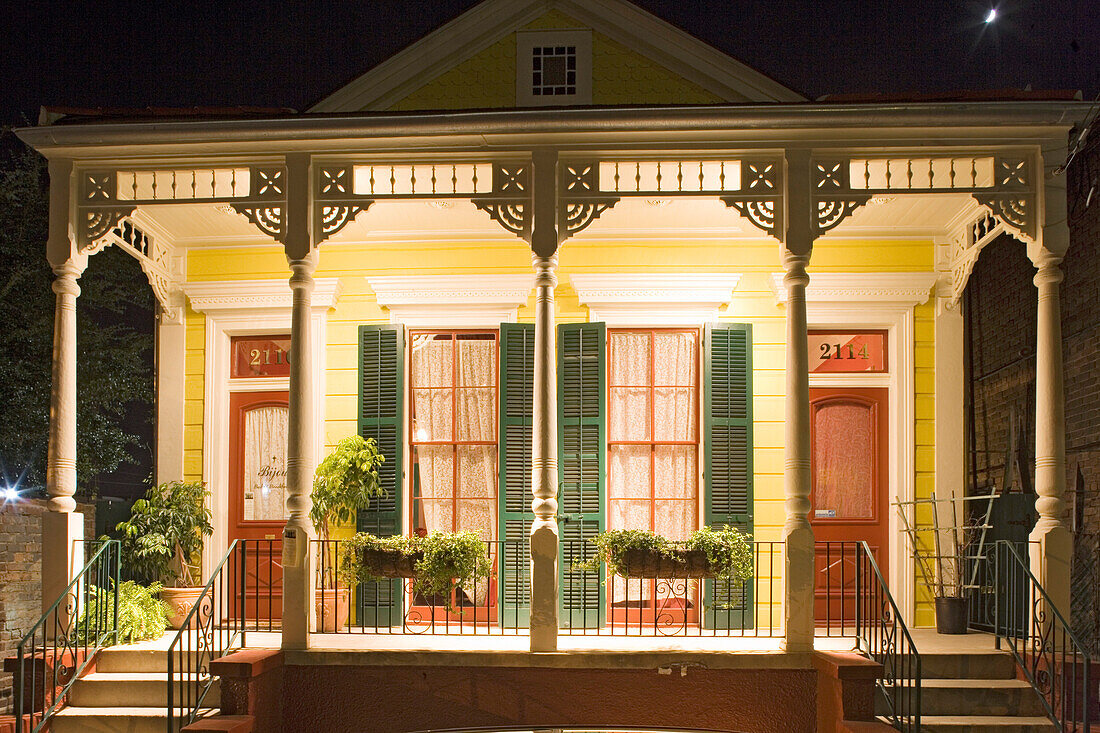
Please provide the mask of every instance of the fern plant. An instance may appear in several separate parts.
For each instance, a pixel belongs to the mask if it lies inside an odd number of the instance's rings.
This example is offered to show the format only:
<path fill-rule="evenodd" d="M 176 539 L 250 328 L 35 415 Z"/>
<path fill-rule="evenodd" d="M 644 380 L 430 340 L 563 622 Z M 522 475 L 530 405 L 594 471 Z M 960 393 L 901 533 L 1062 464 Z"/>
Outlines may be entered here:
<path fill-rule="evenodd" d="M 157 582 L 145 587 L 131 581 L 125 581 L 118 586 L 118 610 L 117 627 L 114 615 L 114 596 L 109 590 L 93 586 L 89 588 L 81 615 L 77 623 L 77 637 L 82 642 L 93 643 L 109 630 L 118 628 L 117 638 L 107 641 L 108 646 L 114 643 L 128 644 L 161 638 L 168 625 L 167 617 L 168 607 L 158 596 L 163 586 Z"/>

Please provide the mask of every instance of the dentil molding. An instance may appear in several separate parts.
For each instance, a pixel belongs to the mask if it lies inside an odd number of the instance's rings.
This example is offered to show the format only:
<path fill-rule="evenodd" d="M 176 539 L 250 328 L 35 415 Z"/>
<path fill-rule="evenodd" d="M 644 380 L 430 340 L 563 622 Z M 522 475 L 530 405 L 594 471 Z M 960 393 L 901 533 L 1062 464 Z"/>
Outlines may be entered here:
<path fill-rule="evenodd" d="M 580 303 L 588 307 L 590 320 L 616 325 L 679 325 L 696 324 L 717 320 L 720 308 L 730 302 L 741 277 L 741 273 L 614 273 L 610 274 L 576 274 L 569 277 Z"/>
<path fill-rule="evenodd" d="M 879 302 L 911 307 L 927 302 L 937 279 L 937 272 L 862 272 L 858 273 L 811 273 L 806 295 L 807 302 L 816 303 Z M 787 302 L 787 289 L 783 282 L 784 273 L 772 273 L 771 284 L 778 305 Z"/>
<path fill-rule="evenodd" d="M 273 280 L 193 282 L 185 284 L 183 289 L 194 311 L 204 313 L 212 313 L 234 311 L 287 311 L 291 309 L 293 296 L 287 279 Z M 315 278 L 310 309 L 330 309 L 335 307 L 341 290 L 340 278 Z"/>
<path fill-rule="evenodd" d="M 379 305 L 389 309 L 391 322 L 417 327 L 494 327 L 503 322 L 515 322 L 519 308 L 526 304 L 534 284 L 534 273 L 515 275 L 457 273 L 453 275 L 379 276 L 367 278 Z"/>

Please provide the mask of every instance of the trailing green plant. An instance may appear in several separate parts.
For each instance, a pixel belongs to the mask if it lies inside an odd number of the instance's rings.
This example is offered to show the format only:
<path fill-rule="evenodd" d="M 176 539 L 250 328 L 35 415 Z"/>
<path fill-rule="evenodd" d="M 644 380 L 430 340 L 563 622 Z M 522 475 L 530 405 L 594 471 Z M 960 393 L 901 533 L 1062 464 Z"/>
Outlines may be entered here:
<path fill-rule="evenodd" d="M 207 503 L 210 493 L 202 482 L 171 481 L 150 487 L 143 498 L 136 500 L 132 508 L 130 519 L 116 524 L 122 543 L 122 555 L 127 574 L 138 580 L 146 582 L 160 582 L 167 587 L 193 587 L 202 581 L 198 573 L 205 536 L 212 535 L 211 513 Z"/>
<path fill-rule="evenodd" d="M 704 552 L 711 569 L 718 577 L 739 583 L 751 577 L 753 572 L 753 549 L 746 535 L 735 528 L 727 526 L 717 529 L 705 526 L 693 532 L 683 546 L 686 550 Z"/>
<path fill-rule="evenodd" d="M 341 440 L 334 449 L 317 467 L 311 494 L 312 502 L 310 517 L 320 538 L 328 540 L 333 526 L 351 521 L 358 511 L 367 509 L 372 498 L 384 496 L 386 492 L 379 482 L 378 468 L 385 460 L 373 438 L 365 439 L 359 435 L 353 435 Z"/>
<path fill-rule="evenodd" d="M 125 581 L 118 586 L 118 636 L 107 641 L 107 645 L 132 643 L 160 638 L 168 625 L 167 617 L 168 605 L 158 598 L 162 587 L 158 582 L 146 587 L 131 581 Z M 77 635 L 80 642 L 93 642 L 108 629 L 116 628 L 114 616 L 114 596 L 109 590 L 93 586 L 88 590 L 83 610 L 77 624 Z"/>
<path fill-rule="evenodd" d="M 480 578 L 487 578 L 492 570 L 485 544 L 479 536 L 469 531 L 450 533 L 434 531 L 423 537 L 377 537 L 368 533 L 359 533 L 342 543 L 339 565 L 339 578 L 350 585 L 383 579 L 372 574 L 362 561 L 363 551 L 395 552 L 408 558 L 415 558 L 413 591 L 428 596 L 444 597 L 449 610 L 453 592 L 460 588 L 469 588 Z"/>
<path fill-rule="evenodd" d="M 686 541 L 675 541 L 646 530 L 610 530 L 596 535 L 589 540 L 596 546 L 596 554 L 585 562 L 574 564 L 573 569 L 585 571 L 598 570 L 601 562 L 606 564 L 609 575 L 627 576 L 627 572 L 623 562 L 624 555 L 632 551 L 643 551 L 674 559 L 680 551 L 699 551 L 704 553 L 711 571 L 717 577 L 739 583 L 753 575 L 753 555 L 751 546 L 746 536 L 737 529 L 727 526 L 717 530 L 706 525 L 692 533 Z"/>

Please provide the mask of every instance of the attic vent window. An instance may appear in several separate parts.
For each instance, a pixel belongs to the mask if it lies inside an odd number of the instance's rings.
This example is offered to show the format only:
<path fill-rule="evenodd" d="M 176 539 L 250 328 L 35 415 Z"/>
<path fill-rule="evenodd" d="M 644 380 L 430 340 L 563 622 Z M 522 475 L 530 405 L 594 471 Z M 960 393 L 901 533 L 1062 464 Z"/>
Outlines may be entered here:
<path fill-rule="evenodd" d="M 576 95 L 577 55 L 575 45 L 568 46 L 537 46 L 532 49 L 532 94 L 536 96 L 559 95 Z"/>
<path fill-rule="evenodd" d="M 590 30 L 562 29 L 558 30 L 533 30 L 517 32 L 516 95 L 517 106 L 558 106 L 591 104 L 593 67 L 592 58 L 592 34 Z"/>

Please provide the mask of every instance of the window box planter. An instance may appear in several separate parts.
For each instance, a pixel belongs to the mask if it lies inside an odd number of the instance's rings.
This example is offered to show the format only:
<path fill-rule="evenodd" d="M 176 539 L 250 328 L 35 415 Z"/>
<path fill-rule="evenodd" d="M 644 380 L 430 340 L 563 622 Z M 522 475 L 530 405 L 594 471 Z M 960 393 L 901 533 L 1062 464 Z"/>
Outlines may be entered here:
<path fill-rule="evenodd" d="M 416 578 L 416 564 L 423 560 L 424 555 L 422 551 L 407 553 L 397 550 L 363 547 L 360 552 L 360 565 L 363 573 L 372 577 L 381 579 Z"/>
<path fill-rule="evenodd" d="M 671 551 L 671 555 L 657 550 L 633 549 L 624 551 L 620 558 L 620 567 L 628 578 L 646 578 L 650 579 L 663 578 L 716 578 L 717 574 L 712 567 L 704 551 L 678 548 Z"/>

